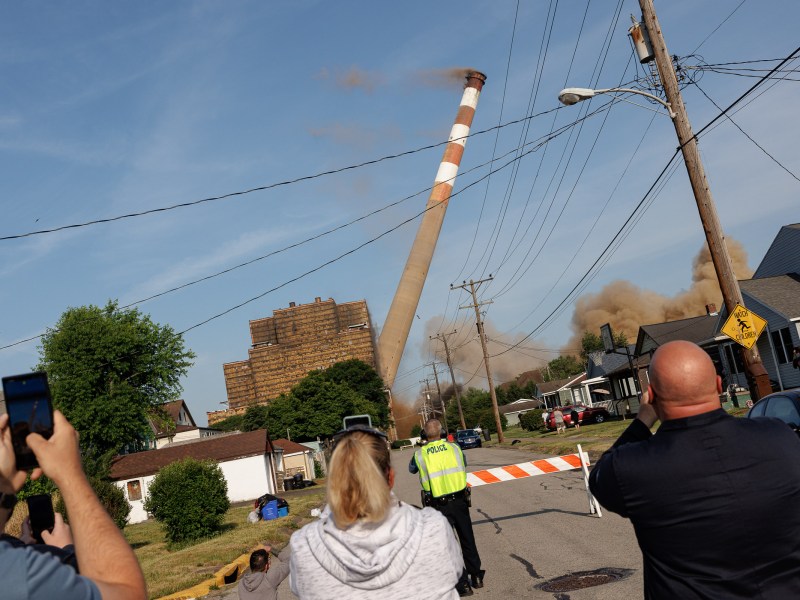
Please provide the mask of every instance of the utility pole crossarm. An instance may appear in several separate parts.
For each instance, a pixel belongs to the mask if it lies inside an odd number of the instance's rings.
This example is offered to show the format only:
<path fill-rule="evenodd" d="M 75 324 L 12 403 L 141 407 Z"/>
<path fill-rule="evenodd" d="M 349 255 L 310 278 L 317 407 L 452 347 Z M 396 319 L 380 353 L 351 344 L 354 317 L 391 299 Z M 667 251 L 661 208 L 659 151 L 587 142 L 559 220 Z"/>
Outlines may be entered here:
<path fill-rule="evenodd" d="M 435 336 L 429 336 L 429 339 L 438 339 L 443 342 L 445 350 L 446 358 L 452 381 L 454 394 L 456 398 L 458 408 L 460 424 L 462 429 L 466 429 L 458 386 L 454 374 L 450 352 L 447 340 L 448 336 L 456 334 L 458 332 L 454 330 L 454 331 L 448 334 L 438 334 Z"/>

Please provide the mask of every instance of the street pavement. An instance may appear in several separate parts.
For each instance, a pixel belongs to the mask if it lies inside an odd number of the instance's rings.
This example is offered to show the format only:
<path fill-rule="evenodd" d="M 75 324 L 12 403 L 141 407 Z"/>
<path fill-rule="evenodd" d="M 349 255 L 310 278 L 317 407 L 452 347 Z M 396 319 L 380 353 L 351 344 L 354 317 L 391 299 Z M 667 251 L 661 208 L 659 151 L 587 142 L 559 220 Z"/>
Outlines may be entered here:
<path fill-rule="evenodd" d="M 471 515 L 483 566 L 487 571 L 484 588 L 475 591 L 474 600 L 525 598 L 565 600 L 606 600 L 642 598 L 641 557 L 632 527 L 628 521 L 606 511 L 601 518 L 589 514 L 588 502 L 581 472 L 577 470 L 556 473 L 477 487 L 473 490 Z M 627 572 L 626 578 L 601 585 L 570 591 L 543 591 L 537 587 L 555 578 L 574 573 L 604 568 Z M 537 459 L 544 456 L 511 449 L 481 448 L 465 451 L 469 471 L 514 464 Z M 411 451 L 393 451 L 393 464 L 396 471 L 395 492 L 402 501 L 420 505 L 418 478 L 407 471 Z M 294 599 L 286 580 L 279 589 L 279 600 Z M 224 591 L 224 597 L 230 600 L 237 598 L 235 588 Z"/>

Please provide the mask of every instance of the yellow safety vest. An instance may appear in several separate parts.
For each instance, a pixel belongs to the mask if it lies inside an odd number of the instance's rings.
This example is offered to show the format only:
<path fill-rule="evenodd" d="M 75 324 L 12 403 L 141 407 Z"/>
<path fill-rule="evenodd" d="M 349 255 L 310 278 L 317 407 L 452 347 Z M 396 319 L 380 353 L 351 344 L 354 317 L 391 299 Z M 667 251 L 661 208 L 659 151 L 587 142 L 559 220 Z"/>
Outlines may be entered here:
<path fill-rule="evenodd" d="M 423 489 L 430 492 L 435 498 L 462 491 L 466 488 L 466 474 L 464 457 L 460 447 L 443 439 L 438 441 L 429 443 L 415 452 L 415 459 L 419 472 L 420 481 Z"/>

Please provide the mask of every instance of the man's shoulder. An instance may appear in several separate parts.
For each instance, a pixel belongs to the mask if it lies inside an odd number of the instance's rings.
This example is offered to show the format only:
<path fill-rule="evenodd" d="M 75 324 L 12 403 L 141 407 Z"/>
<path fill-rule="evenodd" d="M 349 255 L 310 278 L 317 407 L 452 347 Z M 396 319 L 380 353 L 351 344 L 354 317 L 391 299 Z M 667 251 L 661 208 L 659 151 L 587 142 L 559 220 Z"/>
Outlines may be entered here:
<path fill-rule="evenodd" d="M 78 575 L 73 568 L 60 562 L 58 558 L 46 553 L 39 552 L 27 546 L 19 547 L 0 539 L 0 575 L 4 582 L 4 597 L 58 598 L 60 600 L 100 600 L 101 596 L 96 584 L 87 578 Z M 17 594 L 15 583 L 24 586 Z"/>

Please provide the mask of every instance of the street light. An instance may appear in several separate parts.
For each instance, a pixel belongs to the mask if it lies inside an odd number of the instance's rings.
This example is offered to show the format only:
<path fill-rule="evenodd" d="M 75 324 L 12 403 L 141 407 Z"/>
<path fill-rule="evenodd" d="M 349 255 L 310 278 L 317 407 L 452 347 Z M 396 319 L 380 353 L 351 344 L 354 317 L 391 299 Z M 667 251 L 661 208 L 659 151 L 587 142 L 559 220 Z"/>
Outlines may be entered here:
<path fill-rule="evenodd" d="M 601 89 L 579 88 L 565 88 L 559 94 L 558 98 L 561 103 L 567 106 L 570 106 L 582 101 L 589 99 L 597 95 L 616 92 L 630 93 L 644 96 L 660 104 L 666 108 L 669 114 L 670 118 L 674 119 L 676 116 L 669 102 L 667 102 L 656 96 L 640 90 L 629 88 L 611 88 Z"/>

